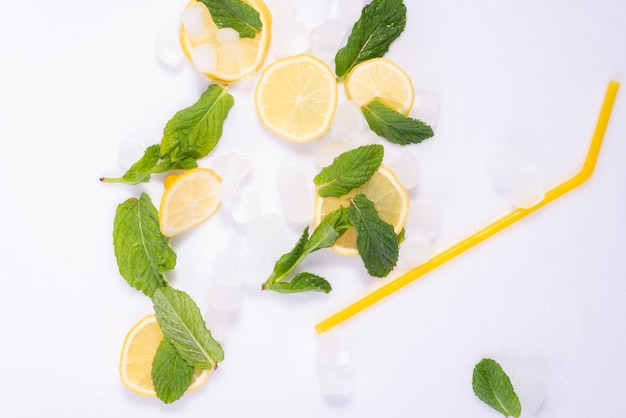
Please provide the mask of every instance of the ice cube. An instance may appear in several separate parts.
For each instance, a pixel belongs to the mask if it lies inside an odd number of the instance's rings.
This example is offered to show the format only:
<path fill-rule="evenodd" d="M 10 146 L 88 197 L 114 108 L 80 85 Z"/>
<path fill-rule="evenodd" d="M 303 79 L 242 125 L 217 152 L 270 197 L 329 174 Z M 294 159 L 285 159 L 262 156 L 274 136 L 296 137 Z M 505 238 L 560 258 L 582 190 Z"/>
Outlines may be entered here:
<path fill-rule="evenodd" d="M 305 23 L 298 21 L 282 21 L 284 22 L 274 24 L 272 31 L 272 50 L 275 56 L 278 58 L 300 54 L 308 51 L 310 44 L 309 33 Z"/>
<path fill-rule="evenodd" d="M 287 22 L 296 20 L 296 10 L 295 6 L 291 0 L 266 0 L 266 4 L 270 10 L 272 15 L 273 22 Z"/>
<path fill-rule="evenodd" d="M 360 109 L 353 101 L 344 101 L 338 105 L 335 114 L 330 130 L 333 135 L 340 138 L 347 138 L 365 131 L 369 128 L 367 122 Z"/>
<path fill-rule="evenodd" d="M 120 145 L 119 153 L 120 163 L 123 169 L 127 170 L 134 164 L 143 156 L 146 149 L 147 145 L 141 141 L 131 138 L 129 138 L 122 141 Z"/>
<path fill-rule="evenodd" d="M 239 255 L 240 269 L 241 277 L 245 284 L 252 285 L 255 289 L 259 289 L 261 284 L 269 277 L 273 270 L 274 265 L 277 260 L 276 256 L 271 255 L 266 251 L 258 250 L 254 251 L 244 252 Z"/>
<path fill-rule="evenodd" d="M 157 38 L 155 44 L 155 53 L 159 61 L 172 67 L 175 67 L 179 66 L 183 58 L 183 53 L 177 36 L 173 33 L 167 32 L 162 32 Z"/>
<path fill-rule="evenodd" d="M 256 190 L 249 188 L 244 188 L 239 192 L 231 202 L 231 215 L 235 221 L 235 222 L 240 223 L 250 222 L 259 219 L 262 215 L 261 206 L 261 199 L 260 195 Z"/>
<path fill-rule="evenodd" d="M 329 133 L 315 143 L 317 146 L 314 152 L 315 162 L 320 167 L 325 167 L 331 164 L 336 157 L 342 153 L 350 149 L 350 144 L 345 140 L 338 137 L 331 133 Z"/>
<path fill-rule="evenodd" d="M 222 28 L 218 29 L 216 34 L 218 41 L 223 42 L 235 42 L 239 40 L 240 38 L 239 33 L 234 29 L 230 28 L 226 27 L 228 28 Z"/>
<path fill-rule="evenodd" d="M 354 385 L 354 370 L 349 349 L 344 338 L 340 336 L 330 333 L 326 333 L 318 337 L 317 360 L 318 377 L 321 390 L 324 395 L 337 396 L 344 396 L 348 395 L 352 392 Z"/>
<path fill-rule="evenodd" d="M 327 63 L 332 67 L 334 64 L 334 58 L 337 52 L 344 43 L 348 29 L 346 23 L 336 19 L 330 19 L 313 29 L 310 34 L 310 52 Z"/>
<path fill-rule="evenodd" d="M 434 128 L 438 122 L 440 109 L 440 102 L 438 94 L 436 92 L 428 91 L 416 91 L 413 107 L 410 115 L 411 117 L 422 121 Z"/>
<path fill-rule="evenodd" d="M 391 162 L 388 166 L 394 173 L 398 179 L 407 190 L 413 189 L 418 185 L 420 178 L 420 170 L 418 162 L 412 151 L 408 150 L 402 152 L 399 157 Z"/>
<path fill-rule="evenodd" d="M 441 209 L 435 202 L 424 200 L 424 199 L 411 202 L 405 228 L 407 236 L 416 237 L 416 236 L 423 237 L 432 241 L 436 238 L 439 233 L 441 218 Z"/>
<path fill-rule="evenodd" d="M 351 27 L 360 17 L 363 6 L 363 0 L 330 0 L 328 7 L 328 17 L 330 18 L 339 20 L 347 24 Z"/>
<path fill-rule="evenodd" d="M 206 43 L 202 43 L 197 46 L 192 50 L 191 54 L 192 58 L 192 62 L 194 66 L 199 72 L 204 73 L 211 73 L 215 71 L 217 60 L 217 52 L 216 47 L 212 44 Z"/>
<path fill-rule="evenodd" d="M 249 173 L 252 167 L 252 159 L 247 155 L 234 152 L 230 152 L 216 157 L 213 163 L 214 170 L 224 179 L 228 179 L 236 183 L 241 182 Z"/>
<path fill-rule="evenodd" d="M 206 322 L 207 327 L 211 332 L 213 338 L 222 343 L 223 343 L 227 340 L 228 334 L 233 322 L 235 313 L 234 311 L 224 310 L 219 310 L 209 307 L 204 314 L 204 318 Z"/>
<path fill-rule="evenodd" d="M 247 251 L 252 252 L 262 251 L 272 256 L 278 256 L 284 253 L 289 246 L 291 241 L 285 225 L 285 221 L 282 216 L 277 213 L 270 213 L 253 222 L 242 224 L 244 238 Z"/>
<path fill-rule="evenodd" d="M 202 2 L 197 2 L 184 9 L 181 15 L 181 22 L 190 40 L 196 43 L 208 40 L 210 36 L 209 22 L 213 22 L 206 6 Z"/>
<path fill-rule="evenodd" d="M 314 210 L 313 199 L 309 189 L 309 182 L 301 165 L 292 164 L 282 167 L 277 173 L 277 180 L 285 217 L 291 222 L 298 223 L 304 223 L 308 222 L 312 219 Z"/>
<path fill-rule="evenodd" d="M 540 202 L 545 197 L 545 190 L 542 183 L 539 180 L 534 174 L 527 172 L 523 175 L 518 177 L 513 180 L 509 187 L 509 191 L 512 203 L 517 208 L 529 208 Z"/>
<path fill-rule="evenodd" d="M 378 144 L 382 144 L 381 138 L 374 132 L 368 128 L 361 132 L 352 135 L 346 140 L 350 148 L 354 148 L 365 145 Z"/>
<path fill-rule="evenodd" d="M 404 241 L 400 244 L 399 257 L 397 267 L 401 269 L 409 269 L 415 267 L 424 263 L 431 259 L 434 254 L 434 248 L 431 240 L 422 236 L 412 237 L 407 236 Z"/>
<path fill-rule="evenodd" d="M 506 192 L 515 178 L 521 173 L 521 169 L 520 165 L 513 157 L 510 153 L 499 150 L 492 150 L 487 154 L 485 162 L 488 173 L 495 188 L 500 192 Z"/>

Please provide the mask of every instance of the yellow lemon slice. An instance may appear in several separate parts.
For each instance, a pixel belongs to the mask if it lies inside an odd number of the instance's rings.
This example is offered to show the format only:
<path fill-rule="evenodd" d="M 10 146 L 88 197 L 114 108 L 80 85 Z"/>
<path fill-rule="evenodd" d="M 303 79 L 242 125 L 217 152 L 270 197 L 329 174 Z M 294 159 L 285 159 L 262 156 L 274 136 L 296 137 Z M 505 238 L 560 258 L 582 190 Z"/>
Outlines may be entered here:
<path fill-rule="evenodd" d="M 407 73 L 394 62 L 385 58 L 377 58 L 362 62 L 353 68 L 347 76 L 344 83 L 345 90 L 348 98 L 354 102 L 360 107 L 376 99 L 400 113 L 408 115 L 413 105 L 414 99 L 414 88 L 411 80 Z"/>
<path fill-rule="evenodd" d="M 135 393 L 144 396 L 156 396 L 151 376 L 151 372 L 152 362 L 158 346 L 164 337 L 153 313 L 145 317 L 132 327 L 126 337 L 122 348 L 119 371 L 122 382 L 126 387 Z M 186 393 L 190 392 L 196 389 L 206 382 L 210 373 L 210 370 L 196 370 L 191 383 Z"/>
<path fill-rule="evenodd" d="M 161 232 L 165 235 L 171 237 L 181 234 L 207 220 L 218 210 L 221 204 L 216 192 L 221 180 L 220 176 L 211 169 L 203 168 L 195 168 L 173 177 L 169 175 L 165 182 L 166 188 L 161 199 L 159 214 L 159 221 Z"/>
<path fill-rule="evenodd" d="M 239 38 L 238 34 L 231 29 L 219 30 L 215 24 L 208 9 L 204 4 L 197 1 L 190 2 L 184 11 L 180 32 L 180 41 L 183 52 L 190 61 L 194 62 L 194 55 L 211 55 L 212 66 L 203 70 L 199 68 L 206 76 L 218 81 L 231 82 L 251 77 L 260 68 L 264 61 L 270 44 L 272 20 L 271 12 L 262 0 L 243 0 L 259 12 L 262 28 L 254 38 Z M 189 20 L 186 25 L 186 12 Z M 235 35 L 228 35 L 229 31 Z"/>
<path fill-rule="evenodd" d="M 318 195 L 315 202 L 314 222 L 315 226 L 319 225 L 324 216 L 342 206 L 349 207 L 349 202 L 355 195 L 362 193 L 372 201 L 381 219 L 393 226 L 396 233 L 400 233 L 404 227 L 409 211 L 409 195 L 392 171 L 385 166 L 381 166 L 377 172 L 371 177 L 369 181 L 345 195 L 340 197 L 329 197 L 323 198 Z M 331 249 L 336 252 L 343 255 L 359 255 L 356 245 L 356 230 L 351 226 Z"/>
<path fill-rule="evenodd" d="M 319 138 L 327 132 L 334 116 L 337 105 L 338 88 L 336 79 L 332 71 L 325 62 L 309 54 L 301 54 L 278 60 L 266 67 L 259 79 L 254 95 L 257 113 L 260 120 L 268 129 L 286 139 L 295 142 L 308 142 Z"/>

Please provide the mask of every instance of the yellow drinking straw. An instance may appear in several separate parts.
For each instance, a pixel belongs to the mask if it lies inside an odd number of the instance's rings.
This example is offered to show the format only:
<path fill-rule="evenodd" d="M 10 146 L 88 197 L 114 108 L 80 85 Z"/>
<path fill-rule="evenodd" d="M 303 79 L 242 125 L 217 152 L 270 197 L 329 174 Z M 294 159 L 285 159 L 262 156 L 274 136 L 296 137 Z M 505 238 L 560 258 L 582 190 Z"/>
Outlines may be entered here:
<path fill-rule="evenodd" d="M 543 199 L 532 207 L 517 209 L 497 219 L 485 227 L 434 256 L 428 261 L 416 267 L 343 309 L 317 324 L 315 329 L 319 335 L 352 317 L 377 302 L 438 267 L 476 245 L 565 194 L 586 181 L 592 175 L 620 83 L 610 80 L 605 96 L 600 113 L 586 158 L 580 171 L 571 178 L 547 191 Z"/>

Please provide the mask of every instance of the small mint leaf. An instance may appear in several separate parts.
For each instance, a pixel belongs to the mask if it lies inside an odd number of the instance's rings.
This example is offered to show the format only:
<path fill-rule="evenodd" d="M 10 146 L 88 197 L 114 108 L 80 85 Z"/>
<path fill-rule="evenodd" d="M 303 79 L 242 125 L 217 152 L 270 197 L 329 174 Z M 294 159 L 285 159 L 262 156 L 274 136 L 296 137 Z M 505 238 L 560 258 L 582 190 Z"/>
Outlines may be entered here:
<path fill-rule="evenodd" d="M 399 243 L 398 236 L 391 225 L 382 220 L 379 216 L 372 202 L 363 194 L 357 194 L 351 202 L 349 216 L 351 221 L 355 228 L 357 235 L 356 243 L 359 254 L 369 274 L 375 277 L 385 277 L 392 271 L 398 261 L 399 251 Z"/>
<path fill-rule="evenodd" d="M 393 143 L 401 145 L 405 145 L 419 143 L 433 136 L 434 132 L 429 125 L 419 120 L 408 117 L 390 108 L 379 101 L 376 100 L 362 106 L 361 110 L 370 127 L 375 133 Z"/>
<path fill-rule="evenodd" d="M 162 339 L 157 349 L 152 363 L 151 374 L 153 384 L 157 397 L 165 403 L 171 403 L 182 397 L 191 383 L 194 372 L 194 368 L 190 366 L 180 355 L 174 346 L 165 339 Z"/>
<path fill-rule="evenodd" d="M 316 291 L 328 293 L 332 290 L 330 283 L 323 278 L 314 274 L 305 272 L 300 272 L 291 281 L 285 282 L 279 282 L 269 285 L 269 289 L 281 293 L 295 293 L 309 291 Z"/>
<path fill-rule="evenodd" d="M 367 182 L 378 169 L 382 162 L 384 154 L 384 150 L 383 146 L 378 144 L 362 146 L 343 153 L 334 159 L 333 163 L 323 169 L 315 176 L 314 181 L 317 192 L 321 197 L 340 197 Z"/>
<path fill-rule="evenodd" d="M 360 18 L 354 25 L 346 45 L 337 52 L 335 59 L 336 75 L 340 80 L 344 78 L 354 66 L 366 60 L 383 56 L 388 50 L 390 45 L 404 30 L 406 23 L 406 7 L 401 0 L 374 0 L 363 8 Z"/>
<path fill-rule="evenodd" d="M 157 321 L 166 339 L 173 345 L 181 356 L 190 366 L 200 369 L 212 369 L 225 358 L 221 345 L 213 339 L 211 333 L 208 329 L 198 307 L 190 296 L 186 293 L 166 285 L 156 290 L 152 299 Z"/>
<path fill-rule="evenodd" d="M 114 251 L 120 275 L 133 287 L 143 292 L 151 298 L 157 289 L 167 284 L 164 272 L 174 269 L 176 262 L 176 255 L 170 245 L 169 238 L 162 234 L 160 230 L 157 211 L 148 195 L 143 193 L 139 199 L 135 198 L 129 199 L 117 207 L 114 220 L 113 237 Z"/>
<path fill-rule="evenodd" d="M 237 31 L 241 37 L 254 38 L 257 32 L 262 29 L 262 21 L 261 23 L 259 12 L 241 0 L 198 0 L 208 8 L 214 22 L 218 28 L 231 28 Z"/>
<path fill-rule="evenodd" d="M 478 398 L 505 416 L 519 418 L 522 409 L 521 405 L 508 376 L 497 362 L 491 359 L 484 358 L 474 368 L 472 379 L 472 385 L 474 392 Z"/>

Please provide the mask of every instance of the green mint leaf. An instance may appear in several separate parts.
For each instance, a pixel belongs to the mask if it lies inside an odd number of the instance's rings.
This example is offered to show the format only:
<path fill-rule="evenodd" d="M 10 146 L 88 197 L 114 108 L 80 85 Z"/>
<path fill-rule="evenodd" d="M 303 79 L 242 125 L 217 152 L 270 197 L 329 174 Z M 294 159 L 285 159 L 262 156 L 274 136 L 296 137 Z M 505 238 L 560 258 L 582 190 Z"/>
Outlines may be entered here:
<path fill-rule="evenodd" d="M 174 346 L 164 338 L 159 345 L 153 359 L 151 372 L 152 380 L 157 397 L 165 403 L 171 403 L 182 397 L 191 383 L 195 369 L 187 363 L 180 355 Z"/>
<path fill-rule="evenodd" d="M 295 293 L 309 291 L 316 291 L 328 293 L 332 290 L 332 288 L 329 282 L 323 278 L 314 274 L 305 272 L 300 272 L 293 279 L 288 282 L 279 282 L 270 284 L 267 290 L 272 290 L 281 293 Z"/>
<path fill-rule="evenodd" d="M 399 243 L 398 236 L 391 225 L 382 220 L 378 215 L 373 203 L 363 194 L 357 194 L 351 202 L 349 214 L 350 220 L 354 226 L 357 234 L 357 248 L 367 270 L 370 275 L 376 277 L 384 277 L 388 275 L 395 266 L 398 260 L 399 250 Z"/>
<path fill-rule="evenodd" d="M 406 7 L 401 0 L 374 0 L 364 7 L 360 17 L 353 27 L 346 45 L 337 52 L 335 59 L 336 75 L 340 80 L 344 78 L 354 66 L 369 59 L 381 57 L 388 51 L 390 45 L 404 30 L 406 23 Z"/>
<path fill-rule="evenodd" d="M 521 405 L 508 376 L 497 362 L 491 359 L 484 358 L 474 368 L 472 379 L 472 384 L 475 395 L 481 400 L 505 416 L 518 418 L 521 414 Z"/>
<path fill-rule="evenodd" d="M 114 251 L 120 274 L 131 286 L 152 297 L 157 289 L 167 284 L 164 272 L 174 269 L 176 262 L 176 255 L 170 246 L 169 238 L 163 235 L 160 230 L 157 211 L 148 195 L 144 193 L 138 198 L 129 199 L 117 207 L 114 222 L 113 237 Z"/>
<path fill-rule="evenodd" d="M 287 281 L 289 276 L 304 259 L 307 255 L 322 248 L 331 247 L 351 225 L 348 216 L 348 209 L 343 207 L 326 215 L 310 236 L 308 225 L 304 230 L 293 249 L 279 258 L 275 265 L 272 273 L 262 286 L 263 290 L 273 290 L 283 293 L 291 293 L 312 290 L 323 291 L 327 293 L 331 290 L 330 285 L 322 278 L 309 273 L 296 275 L 291 281 Z M 299 275 L 303 276 L 296 280 Z"/>
<path fill-rule="evenodd" d="M 343 153 L 334 159 L 333 163 L 323 169 L 314 178 L 314 182 L 318 194 L 322 197 L 339 197 L 344 195 L 353 189 L 358 187 L 367 182 L 378 169 L 382 162 L 384 154 L 384 149 L 382 145 L 365 145 Z"/>
<path fill-rule="evenodd" d="M 262 23 L 259 16 L 259 12 L 241 0 L 198 0 L 202 3 L 209 9 L 214 22 L 218 28 L 231 28 L 237 31 L 241 37 L 254 38 L 256 33 L 262 29 Z"/>
<path fill-rule="evenodd" d="M 390 108 L 376 100 L 366 105 L 363 105 L 361 109 L 370 127 L 375 133 L 393 143 L 403 145 L 419 143 L 428 138 L 432 137 L 434 133 L 431 127 L 427 124 L 419 120 L 408 117 Z"/>
<path fill-rule="evenodd" d="M 173 162 L 184 161 L 190 158 L 199 159 L 207 155 L 217 144 L 223 133 L 223 125 L 230 109 L 234 104 L 234 98 L 228 93 L 227 88 L 212 83 L 194 105 L 177 112 L 166 124 L 161 142 L 160 153 L 160 158 Z"/>
<path fill-rule="evenodd" d="M 103 177 L 100 180 L 107 183 L 114 183 L 118 182 L 132 184 L 137 184 L 149 181 L 150 176 L 157 164 L 159 159 L 160 149 L 159 145 L 153 145 L 146 148 L 143 155 L 136 163 L 132 165 L 122 177 L 115 178 Z"/>
<path fill-rule="evenodd" d="M 212 369 L 225 358 L 221 345 L 213 339 L 211 333 L 208 329 L 198 307 L 189 295 L 181 291 L 168 286 L 157 288 L 152 299 L 157 321 L 165 337 L 176 349 L 181 356 L 190 366 L 200 369 Z"/>

